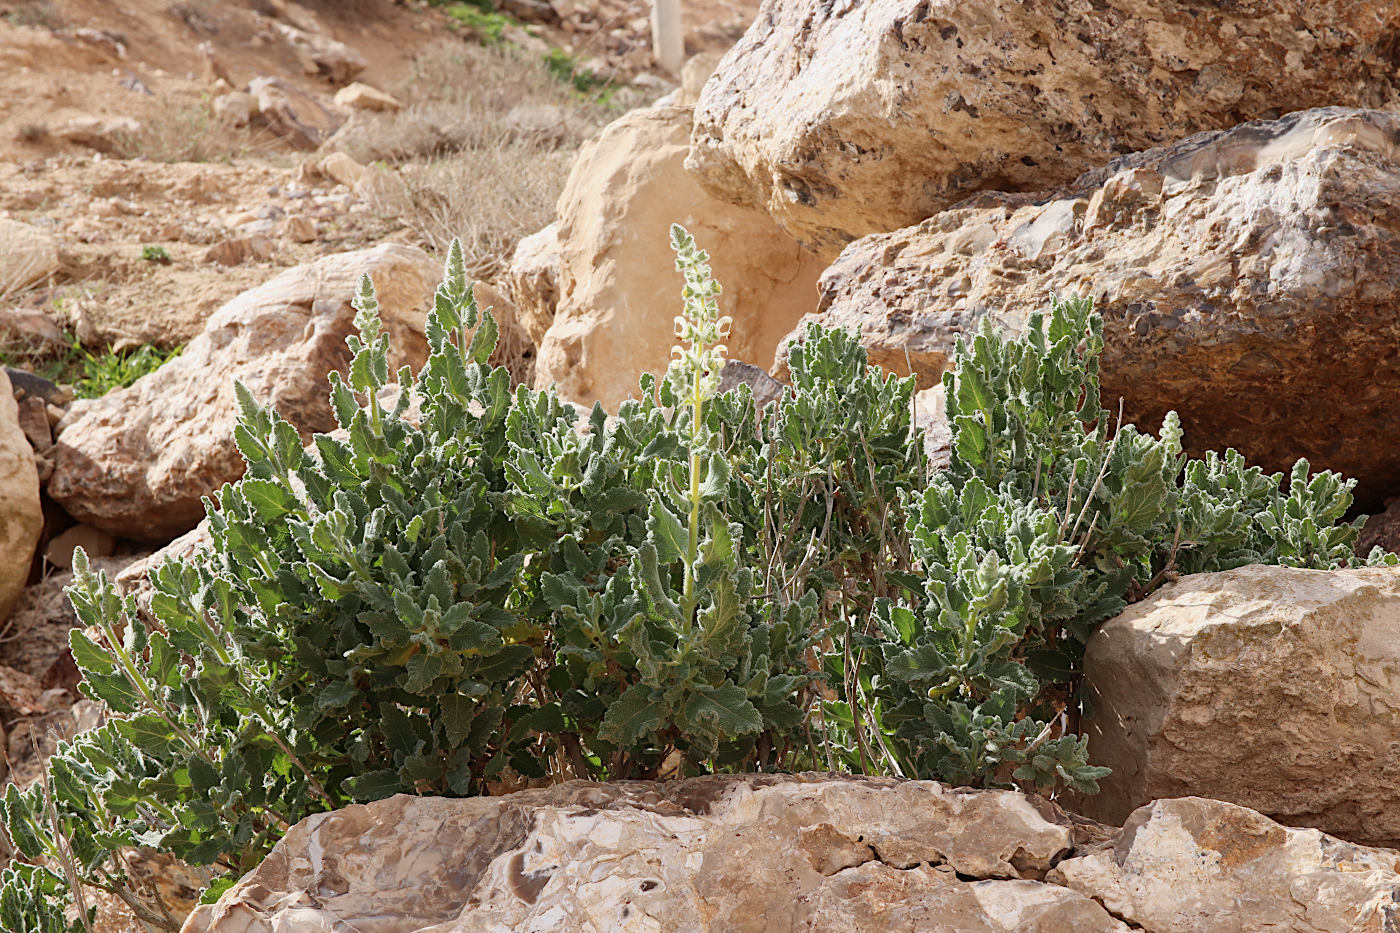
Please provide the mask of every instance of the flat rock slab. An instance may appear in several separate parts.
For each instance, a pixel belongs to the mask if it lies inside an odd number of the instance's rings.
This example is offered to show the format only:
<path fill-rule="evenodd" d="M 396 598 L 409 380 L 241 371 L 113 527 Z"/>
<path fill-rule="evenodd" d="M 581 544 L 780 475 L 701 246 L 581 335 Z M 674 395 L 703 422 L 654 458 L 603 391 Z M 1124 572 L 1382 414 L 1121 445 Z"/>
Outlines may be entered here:
<path fill-rule="evenodd" d="M 893 933 L 1127 933 L 1241 933 L 1259 931 L 1384 933 L 1397 916 L 1400 853 L 1358 847 L 1310 830 L 1289 830 L 1245 808 L 1194 798 L 1160 802 L 1135 813 L 1121 832 L 1067 814 L 1052 804 L 1011 791 L 954 790 L 934 782 L 808 774 L 704 777 L 673 783 L 565 784 L 499 798 L 452 799 L 399 797 L 311 817 L 294 827 L 266 861 L 213 904 L 191 914 L 182 933 L 328 933 L 352 929 L 377 933 Z"/>
<path fill-rule="evenodd" d="M 294 828 L 266 861 L 213 906 L 192 914 L 184 933 L 372 929 L 375 933 L 525 931 L 777 931 L 924 930 L 932 917 L 945 917 L 943 929 L 977 931 L 1118 931 L 1126 928 L 1088 898 L 1035 880 L 1093 834 L 1091 824 L 1076 824 L 1050 804 L 1009 791 L 954 791 L 938 784 L 843 776 L 749 776 L 698 778 L 680 783 L 568 784 L 496 798 L 454 800 L 400 797 L 308 819 Z"/>
<path fill-rule="evenodd" d="M 1086 856 L 1063 861 L 1048 878 L 1095 899 L 1117 916 L 1150 933 L 1323 933 L 1389 933 L 1400 926 L 1400 852 L 1356 846 L 1314 830 L 1288 829 L 1247 808 L 1213 800 L 1191 797 L 1158 801 L 1133 813 L 1114 842 Z"/>
<path fill-rule="evenodd" d="M 1400 28 L 1400 6 L 1389 0 L 1252 0 L 1202 3 L 1195 0 L 874 0 L 816 3 L 809 0 L 771 0 L 703 88 L 696 111 L 688 168 L 715 197 L 765 210 L 806 248 L 828 261 L 855 238 L 908 226 L 983 190 L 1038 191 L 1053 189 L 1115 156 L 1175 142 L 1194 133 L 1319 106 L 1388 107 L 1396 101 L 1395 35 Z"/>
<path fill-rule="evenodd" d="M 1396 362 L 1400 338 L 1400 113 L 1328 108 L 1250 124 L 1116 160 L 1049 196 L 984 194 L 913 227 L 856 241 L 824 275 L 816 321 L 860 328 L 872 361 L 901 374 L 913 369 L 927 387 L 950 365 L 956 338 L 973 333 L 984 318 L 1016 332 L 1052 293 L 1091 295 L 1105 320 L 1103 383 L 1108 408 L 1123 396 L 1126 418 L 1151 431 L 1172 408 L 1180 413 L 1191 452 L 1232 447 L 1268 470 L 1287 470 L 1298 457 L 1361 479 L 1363 504 L 1400 486 L 1400 366 Z"/>

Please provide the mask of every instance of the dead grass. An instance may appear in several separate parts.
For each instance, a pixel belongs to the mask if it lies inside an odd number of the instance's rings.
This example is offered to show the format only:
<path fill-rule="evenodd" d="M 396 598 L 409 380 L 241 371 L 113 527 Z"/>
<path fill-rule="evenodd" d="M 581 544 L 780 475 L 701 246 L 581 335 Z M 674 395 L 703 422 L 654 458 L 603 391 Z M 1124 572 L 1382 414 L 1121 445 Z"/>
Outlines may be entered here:
<path fill-rule="evenodd" d="M 377 212 L 393 216 L 412 230 L 417 241 L 432 252 L 443 253 L 454 237 L 461 238 L 469 273 L 473 278 L 495 281 L 501 277 L 518 240 L 552 222 L 556 202 L 574 152 L 560 149 L 545 150 L 526 142 L 514 142 L 494 149 L 466 150 L 423 163 L 403 167 L 391 184 L 385 184 L 372 205 Z"/>
<path fill-rule="evenodd" d="M 116 134 L 113 154 L 120 159 L 144 158 L 160 162 L 204 162 L 222 160 L 257 152 L 271 152 L 282 144 L 270 133 L 246 127 L 240 128 L 212 114 L 207 100 L 193 102 L 161 97 L 140 120 L 141 127 L 137 132 Z"/>
<path fill-rule="evenodd" d="M 357 122 L 337 135 L 336 147 L 364 163 L 399 162 L 398 172 L 387 173 L 373 204 L 376 213 L 408 226 L 417 242 L 433 252 L 443 252 L 453 237 L 461 238 L 472 278 L 498 281 L 518 240 L 550 223 L 574 153 L 582 141 L 615 116 L 615 110 L 584 98 L 550 72 L 544 62 L 519 49 L 485 47 L 455 40 L 430 49 L 416 61 L 412 74 L 392 91 L 407 105 L 401 112 L 357 117 Z"/>
<path fill-rule="evenodd" d="M 410 77 L 390 89 L 406 106 L 395 113 L 357 115 L 334 139 L 332 145 L 364 164 L 383 163 L 370 200 L 374 213 L 389 226 L 406 226 L 413 242 L 442 255 L 454 236 L 462 241 L 469 275 L 475 280 L 500 283 L 517 241 L 551 222 L 574 155 L 581 143 L 617 115 L 621 101 L 606 105 L 581 93 L 550 70 L 544 59 L 518 48 L 451 41 L 429 49 L 417 59 Z M 493 362 L 507 367 L 516 383 L 532 381 L 536 347 L 512 320 L 501 319 L 501 336 Z"/>
<path fill-rule="evenodd" d="M 397 161 L 439 156 L 460 150 L 494 148 L 523 134 L 535 136 L 542 147 L 572 148 L 617 114 L 615 110 L 587 99 L 551 73 L 543 60 L 517 48 L 484 46 L 457 40 L 434 45 L 416 60 L 410 76 L 390 90 L 407 105 L 400 112 L 356 116 L 355 123 L 337 134 L 336 147 L 362 162 Z M 540 121 L 529 116 L 547 111 L 558 117 L 545 134 L 532 127 Z"/>

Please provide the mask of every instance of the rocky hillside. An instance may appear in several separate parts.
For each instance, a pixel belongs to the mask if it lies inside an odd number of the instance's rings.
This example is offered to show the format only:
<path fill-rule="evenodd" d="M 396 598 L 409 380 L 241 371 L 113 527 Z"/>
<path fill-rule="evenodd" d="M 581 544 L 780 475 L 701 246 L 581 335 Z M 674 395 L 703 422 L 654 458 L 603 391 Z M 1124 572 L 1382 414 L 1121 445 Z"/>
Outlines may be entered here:
<path fill-rule="evenodd" d="M 325 377 L 350 366 L 356 279 L 372 277 L 395 371 L 429 357 L 423 331 L 451 238 L 460 236 L 478 301 L 495 309 L 509 379 L 614 413 L 671 360 L 681 279 L 665 236 L 679 222 L 708 253 L 731 324 L 728 379 L 776 397 L 814 324 L 855 328 L 871 362 L 915 381 L 913 413 L 933 465 L 947 466 L 952 432 L 942 377 L 983 322 L 1024 334 L 1052 294 L 1090 296 L 1103 319 L 1102 393 L 1113 419 L 1153 432 L 1175 411 L 1189 456 L 1234 449 L 1269 474 L 1298 460 L 1357 479 L 1355 515 L 1369 513 L 1356 553 L 1400 549 L 1400 213 L 1400 6 L 1380 0 L 1036 0 L 697 1 L 685 4 L 687 66 L 669 75 L 651 61 L 648 5 L 634 0 L 99 2 L 95 0 L 0 0 L 0 621 L 0 778 L 29 787 L 58 743 L 110 715 L 82 695 L 67 636 L 78 620 L 63 595 L 78 544 L 148 613 L 153 567 L 211 546 L 205 503 L 247 468 L 234 437 L 237 382 L 277 409 L 305 443 L 336 428 Z M 1113 768 L 1099 795 L 955 790 L 933 781 L 774 775 L 560 786 L 459 801 L 397 797 L 309 818 L 217 903 L 192 911 L 201 874 L 154 862 L 190 933 L 372 925 L 377 930 L 904 930 L 1387 931 L 1399 924 L 1400 568 L 1235 565 L 1220 572 L 1180 577 L 1170 560 L 1143 599 L 1100 627 L 1081 653 L 1084 706 L 1061 699 L 1055 735 L 1087 734 L 1090 762 Z M 136 922 L 110 899 L 99 913 L 104 932 Z"/>

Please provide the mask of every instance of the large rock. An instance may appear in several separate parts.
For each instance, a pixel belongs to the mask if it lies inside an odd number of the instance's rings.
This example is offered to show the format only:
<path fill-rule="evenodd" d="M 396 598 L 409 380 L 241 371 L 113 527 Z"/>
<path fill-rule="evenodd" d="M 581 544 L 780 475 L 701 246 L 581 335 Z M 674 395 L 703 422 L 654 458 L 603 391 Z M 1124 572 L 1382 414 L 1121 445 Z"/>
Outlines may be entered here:
<path fill-rule="evenodd" d="M 1268 566 L 1251 566 L 1182 578 L 1105 624 L 1090 641 L 1084 663 L 1093 716 L 1087 723 L 1091 761 L 1113 768 L 1099 795 L 1084 800 L 1082 809 L 1095 818 L 1117 823 L 1138 806 L 1162 796 L 1199 795 L 1239 803 L 1288 824 L 1314 827 L 1359 843 L 1400 846 L 1400 568 L 1367 568 L 1328 572 Z"/>
<path fill-rule="evenodd" d="M 0 623 L 8 616 L 27 581 L 32 560 L 44 523 L 40 500 L 40 485 L 33 450 L 19 422 L 19 411 L 8 377 L 0 367 Z"/>
<path fill-rule="evenodd" d="M 286 23 L 272 22 L 272 26 L 283 38 L 295 53 L 305 73 L 324 76 L 337 86 L 346 84 L 367 67 L 368 63 L 364 56 L 356 49 L 343 43 L 320 31 L 309 31 Z"/>
<path fill-rule="evenodd" d="M 1054 807 L 1007 791 L 954 791 L 935 783 L 840 777 L 749 776 L 692 779 L 681 783 L 569 784 L 502 797 L 455 800 L 400 797 L 309 818 L 291 830 L 266 861 L 212 906 L 198 909 L 184 926 L 185 933 L 223 933 L 302 929 L 372 928 L 377 933 L 408 933 L 430 927 L 437 933 L 576 931 L 747 931 L 954 930 L 1047 933 L 1127 930 L 1088 898 L 1037 881 L 1089 835 Z"/>
<path fill-rule="evenodd" d="M 292 829 L 265 862 L 219 899 L 191 914 L 182 933 L 362 930 L 380 933 L 547 933 L 597 930 L 612 933 L 1051 933 L 1141 930 L 1147 933 L 1389 933 L 1400 916 L 1400 853 L 1362 848 L 1310 830 L 1291 830 L 1240 806 L 1193 798 L 1158 802 L 1135 813 L 1120 832 L 1070 816 L 1046 801 L 1007 791 L 952 790 L 936 783 L 811 774 L 713 777 L 670 783 L 568 784 L 501 797 L 451 800 L 402 796 L 311 817 Z"/>
<path fill-rule="evenodd" d="M 506 276 L 506 282 L 520 323 L 535 345 L 540 344 L 553 321 L 559 299 L 559 278 L 562 261 L 558 236 L 558 223 L 551 223 L 543 229 L 521 239 L 515 248 Z"/>
<path fill-rule="evenodd" d="M 331 256 L 285 272 L 220 308 L 180 356 L 130 386 L 95 400 L 75 402 L 59 428 L 55 469 L 47 490 L 72 516 L 122 538 L 162 542 L 192 528 L 204 513 L 200 498 L 241 475 L 245 466 L 232 438 L 237 415 L 233 386 L 240 379 L 259 401 L 274 407 L 305 436 L 335 427 L 328 401 L 327 373 L 348 366 L 349 352 L 344 340 L 354 329 L 350 303 L 359 275 L 368 271 L 375 283 L 391 348 L 390 371 L 406 363 L 419 366 L 426 357 L 423 321 L 439 276 L 438 265 L 418 248 L 389 243 L 372 249 Z"/>
<path fill-rule="evenodd" d="M 1400 852 L 1363 848 L 1311 830 L 1287 829 L 1249 809 L 1217 801 L 1190 797 L 1156 802 L 1133 813 L 1116 839 L 1091 854 L 1061 862 L 1047 878 L 1097 901 L 1120 918 L 1149 933 L 1389 933 L 1400 925 Z"/>
<path fill-rule="evenodd" d="M 722 61 L 697 103 L 690 168 L 717 197 L 769 211 L 779 224 L 811 250 L 829 260 L 852 239 L 913 224 L 980 190 L 1046 190 L 1116 155 L 1174 142 L 1187 135 L 1299 109 L 1331 105 L 1382 107 L 1397 100 L 1395 37 L 1400 27 L 1400 6 L 1386 0 L 1250 0 L 1204 4 L 1191 0 L 892 0 L 813 4 L 806 0 L 769 0 L 743 39 Z"/>
<path fill-rule="evenodd" d="M 718 201 L 705 194 L 683 170 L 692 112 L 687 106 L 633 111 L 611 124 L 581 149 L 559 201 L 560 282 L 558 307 L 538 353 L 536 385 L 558 384 L 562 396 L 587 404 L 600 400 L 607 408 L 636 393 L 640 373 L 665 371 L 674 341 L 673 320 L 681 309 L 682 280 L 669 245 L 669 226 L 681 222 L 710 254 L 715 276 L 724 287 L 720 308 L 735 319 L 730 346 L 733 357 L 768 364 L 778 343 L 803 314 L 814 309 L 820 263 L 806 254 L 763 214 Z"/>
<path fill-rule="evenodd" d="M 1400 158 L 1400 113 L 1323 108 L 1193 138 L 1172 147 L 1129 156 L 1082 176 L 1073 186 L 1047 197 L 985 194 L 914 227 L 854 242 L 822 277 L 819 321 L 860 327 L 873 361 L 902 373 L 911 364 L 925 387 L 950 364 L 954 340 L 989 315 L 999 326 L 1018 331 L 1052 292 L 1090 294 L 1105 317 L 1104 398 L 1125 397 L 1127 419 L 1154 428 L 1169 408 L 1180 412 L 1191 450 L 1234 447 L 1269 470 L 1287 470 L 1298 456 L 1361 479 L 1366 500 L 1400 487 L 1400 368 L 1376 363 L 1394 358 L 1400 339 Z"/>

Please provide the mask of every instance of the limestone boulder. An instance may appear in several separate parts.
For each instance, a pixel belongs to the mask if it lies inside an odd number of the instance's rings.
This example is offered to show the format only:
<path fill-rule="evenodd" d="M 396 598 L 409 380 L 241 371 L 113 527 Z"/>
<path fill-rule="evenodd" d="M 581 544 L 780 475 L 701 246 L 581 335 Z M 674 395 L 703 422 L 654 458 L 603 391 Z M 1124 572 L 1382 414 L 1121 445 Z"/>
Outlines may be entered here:
<path fill-rule="evenodd" d="M 67 120 L 50 131 L 55 138 L 104 153 L 112 152 L 143 129 L 140 122 L 133 118 L 124 116 L 103 116 L 85 115 Z"/>
<path fill-rule="evenodd" d="M 1400 853 L 1346 843 L 1313 830 L 1288 829 L 1245 807 L 1197 798 L 1159 801 L 1134 813 L 1120 831 L 1069 815 L 1049 802 L 1010 791 L 954 790 L 933 782 L 809 774 L 707 777 L 669 783 L 566 784 L 498 797 L 450 800 L 401 796 L 311 817 L 291 829 L 267 859 L 213 905 L 198 907 L 182 933 L 262 933 L 353 929 L 389 933 L 534 933 L 593 930 L 611 933 L 927 933 L 1093 933 L 1136 930 L 1145 933 L 1387 933 L 1400 915 Z"/>
<path fill-rule="evenodd" d="M 633 111 L 608 126 L 580 150 L 558 204 L 559 304 L 540 346 L 535 385 L 558 384 L 562 396 L 588 405 L 600 400 L 608 408 L 635 394 L 640 373 L 665 371 L 674 339 L 673 320 L 681 308 L 682 279 L 669 246 L 669 225 L 683 224 L 710 255 L 714 274 L 724 287 L 720 309 L 735 319 L 730 346 L 733 357 L 768 364 L 779 341 L 816 302 L 815 282 L 822 266 L 761 213 L 718 201 L 704 193 L 684 170 L 692 112 L 690 108 L 677 106 Z"/>
<path fill-rule="evenodd" d="M 1091 295 L 1105 318 L 1103 385 L 1109 408 L 1122 396 L 1127 419 L 1153 430 L 1168 410 L 1179 411 L 1191 451 L 1234 447 L 1268 470 L 1287 470 L 1299 456 L 1362 480 L 1362 504 L 1400 487 L 1400 369 L 1376 362 L 1393 359 L 1400 344 L 1400 235 L 1400 113 L 1326 108 L 1198 136 L 1173 146 L 1128 156 L 1087 173 L 1066 189 L 1042 196 L 983 194 L 906 230 L 864 238 L 848 247 L 822 278 L 818 321 L 861 328 L 872 361 L 903 374 L 912 365 L 926 387 L 948 366 L 956 337 L 972 334 L 984 317 L 1014 332 L 1054 293 Z"/>
<path fill-rule="evenodd" d="M 559 280 L 561 260 L 557 223 L 552 223 L 543 229 L 520 240 L 515 249 L 506 274 L 506 283 L 515 307 L 519 322 L 535 345 L 541 343 L 554 318 L 559 299 Z"/>
<path fill-rule="evenodd" d="M 271 76 L 258 76 L 248 83 L 247 92 L 254 100 L 253 112 L 258 123 L 297 148 L 308 151 L 316 150 L 342 126 L 342 120 L 317 97 L 306 92 L 290 82 Z"/>
<path fill-rule="evenodd" d="M 1238 803 L 1290 825 L 1315 827 L 1355 842 L 1400 847 L 1400 583 L 1400 567 L 1321 571 L 1269 566 L 1248 566 L 1229 571 L 1181 578 L 1103 625 L 1088 644 L 1084 674 L 1094 716 L 1086 722 L 1091 762 L 1113 768 L 1099 795 L 1084 800 L 1081 809 L 1094 818 L 1117 823 L 1139 806 L 1159 797 L 1198 795 Z"/>
<path fill-rule="evenodd" d="M 1339 0 L 1323 3 L 1277 0 L 1201 4 L 1192 0 L 874 0 L 814 5 L 806 0 L 769 0 L 740 42 L 723 59 L 698 100 L 689 167 L 713 195 L 767 211 L 807 248 L 830 261 L 852 239 L 913 224 L 981 190 L 1033 191 L 1054 188 L 1117 155 L 1168 144 L 1191 134 L 1301 109 L 1332 105 L 1385 108 L 1397 99 L 1394 37 L 1400 28 L 1400 7 L 1387 0 Z"/>
<path fill-rule="evenodd" d="M 337 40 L 319 30 L 311 31 L 289 24 L 275 21 L 270 24 L 281 36 L 297 57 L 305 74 L 323 76 L 336 85 L 345 85 L 366 68 L 368 63 L 364 56 L 356 49 Z"/>
<path fill-rule="evenodd" d="M 259 401 L 274 407 L 306 437 L 335 427 L 328 400 L 327 374 L 350 363 L 345 338 L 354 331 L 351 301 L 359 275 L 368 272 L 377 287 L 382 317 L 391 342 L 390 371 L 405 363 L 418 367 L 427 356 L 422 326 L 441 270 L 421 249 L 388 243 L 376 248 L 331 256 L 287 271 L 221 307 L 178 357 L 131 385 L 95 400 L 75 402 L 58 428 L 54 472 L 47 491 L 75 518 L 119 537 L 162 543 L 193 527 L 205 513 L 200 499 L 243 473 L 244 464 L 232 437 L 237 414 L 233 383 L 241 380 Z"/>
<path fill-rule="evenodd" d="M 1062 861 L 1046 878 L 1094 900 L 1118 917 L 1149 933 L 1262 933 L 1287 930 L 1293 933 L 1387 933 L 1400 918 L 1400 852 L 1357 846 L 1314 830 L 1288 829 L 1246 808 L 1214 800 L 1191 797 L 1158 801 L 1133 813 L 1116 839 L 1087 855 Z"/>
<path fill-rule="evenodd" d="M 40 485 L 33 448 L 19 422 L 19 409 L 8 376 L 0 368 L 0 622 L 8 617 L 27 581 L 31 564 L 44 524 L 40 498 Z"/>
<path fill-rule="evenodd" d="M 936 783 L 850 777 L 750 775 L 694 779 L 675 783 L 568 784 L 501 797 L 451 800 L 402 796 L 312 817 L 292 829 L 265 862 L 213 905 L 199 908 L 186 922 L 183 933 L 220 933 L 353 927 L 382 933 L 496 931 L 754 931 L 941 930 L 1036 933 L 1120 931 L 1128 929 L 1086 896 L 1039 882 L 1055 863 L 1093 835 L 1050 804 L 1011 792 L 951 790 Z"/>
<path fill-rule="evenodd" d="M 388 111 L 395 111 L 403 108 L 403 103 L 391 95 L 372 86 L 359 82 L 354 82 L 337 91 L 332 101 L 336 106 L 351 110 Z"/>

